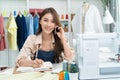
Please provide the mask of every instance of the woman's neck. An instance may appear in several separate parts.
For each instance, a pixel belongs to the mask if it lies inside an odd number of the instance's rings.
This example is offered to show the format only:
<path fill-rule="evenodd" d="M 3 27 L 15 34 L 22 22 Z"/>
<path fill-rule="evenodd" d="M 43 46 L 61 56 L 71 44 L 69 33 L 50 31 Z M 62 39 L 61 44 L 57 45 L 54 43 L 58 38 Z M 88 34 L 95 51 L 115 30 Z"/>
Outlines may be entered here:
<path fill-rule="evenodd" d="M 52 37 L 52 34 L 46 34 L 42 33 L 42 39 L 45 41 L 51 41 Z"/>
<path fill-rule="evenodd" d="M 43 32 L 42 37 L 42 48 L 40 49 L 47 51 L 53 50 L 52 39 L 52 34 L 44 34 Z"/>

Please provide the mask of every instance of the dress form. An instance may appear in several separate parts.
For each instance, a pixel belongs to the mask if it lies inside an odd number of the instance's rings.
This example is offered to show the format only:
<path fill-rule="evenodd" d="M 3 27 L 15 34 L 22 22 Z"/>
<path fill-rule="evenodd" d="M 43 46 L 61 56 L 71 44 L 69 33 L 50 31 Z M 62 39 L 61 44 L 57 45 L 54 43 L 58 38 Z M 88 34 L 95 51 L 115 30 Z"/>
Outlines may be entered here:
<path fill-rule="evenodd" d="M 87 10 L 88 12 L 89 7 L 89 3 L 88 2 L 84 2 L 82 6 L 82 33 L 86 32 L 85 31 L 85 17 Z"/>

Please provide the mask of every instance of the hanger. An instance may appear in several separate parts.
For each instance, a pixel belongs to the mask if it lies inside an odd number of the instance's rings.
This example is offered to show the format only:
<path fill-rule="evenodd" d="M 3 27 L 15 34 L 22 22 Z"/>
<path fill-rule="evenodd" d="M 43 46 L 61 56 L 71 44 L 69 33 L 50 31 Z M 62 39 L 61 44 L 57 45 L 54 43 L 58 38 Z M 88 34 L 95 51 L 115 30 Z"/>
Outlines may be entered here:
<path fill-rule="evenodd" d="M 29 16 L 30 14 L 29 10 L 26 12 L 26 16 Z"/>
<path fill-rule="evenodd" d="M 84 2 L 84 5 L 89 5 L 89 2 Z"/>
<path fill-rule="evenodd" d="M 39 18 L 39 12 L 38 14 L 37 10 L 35 10 L 34 16 L 38 16 Z"/>
<path fill-rule="evenodd" d="M 12 11 L 10 11 L 10 17 L 12 15 Z"/>
<path fill-rule="evenodd" d="M 88 7 L 90 5 L 89 2 L 83 2 L 83 6 L 86 7 Z"/>
<path fill-rule="evenodd" d="M 18 14 L 21 18 L 22 16 L 22 14 L 20 10 L 18 13 Z"/>
<path fill-rule="evenodd" d="M 83 0 L 83 4 L 88 3 L 88 0 Z"/>
<path fill-rule="evenodd" d="M 35 10 L 35 15 L 38 15 L 37 10 Z"/>

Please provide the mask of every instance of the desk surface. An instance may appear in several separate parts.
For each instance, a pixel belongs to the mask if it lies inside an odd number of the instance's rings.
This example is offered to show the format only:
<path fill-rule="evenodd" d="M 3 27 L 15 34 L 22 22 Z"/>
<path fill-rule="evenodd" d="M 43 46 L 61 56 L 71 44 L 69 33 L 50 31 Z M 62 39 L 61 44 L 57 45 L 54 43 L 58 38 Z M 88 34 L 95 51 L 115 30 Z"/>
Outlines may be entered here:
<path fill-rule="evenodd" d="M 59 77 L 57 73 L 59 73 L 62 69 L 62 64 L 54 64 L 53 66 L 53 70 L 51 71 L 43 72 L 33 71 L 29 71 L 29 70 L 25 72 L 24 71 L 19 73 L 20 74 L 13 74 L 13 72 L 14 68 L 9 68 L 4 71 L 0 72 L 0 79 L 3 80 L 59 80 Z"/>
<path fill-rule="evenodd" d="M 10 69 L 4 72 L 1 72 L 0 75 L 0 79 L 3 80 L 58 80 L 58 74 L 53 74 L 50 72 L 27 72 L 16 74 L 12 74 L 12 72 L 10 72 L 14 69 Z"/>

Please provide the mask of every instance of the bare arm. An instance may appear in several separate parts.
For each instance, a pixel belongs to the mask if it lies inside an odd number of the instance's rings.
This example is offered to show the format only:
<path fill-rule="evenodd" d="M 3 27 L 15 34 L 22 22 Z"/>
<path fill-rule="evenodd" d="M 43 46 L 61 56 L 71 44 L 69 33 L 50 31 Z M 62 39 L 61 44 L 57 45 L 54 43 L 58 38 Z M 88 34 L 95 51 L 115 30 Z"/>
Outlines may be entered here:
<path fill-rule="evenodd" d="M 20 59 L 22 60 L 18 60 L 20 61 L 18 62 L 20 66 L 31 67 L 37 68 L 41 66 L 42 65 L 44 61 L 40 59 L 31 60 L 25 59 Z"/>
<path fill-rule="evenodd" d="M 70 60 L 74 57 L 74 51 L 69 45 L 65 37 L 64 31 L 62 27 L 59 27 L 60 32 L 57 33 L 58 36 L 61 40 L 62 45 L 63 43 L 64 53 L 65 59 Z"/>
<path fill-rule="evenodd" d="M 34 60 L 35 61 L 31 60 L 30 56 L 32 55 L 30 54 L 34 54 L 36 50 L 35 51 L 36 47 L 34 44 L 35 39 L 34 41 L 35 37 L 36 36 L 29 36 L 25 42 L 21 50 L 20 51 L 20 52 L 17 58 L 17 66 L 21 66 L 32 67 L 40 67 L 41 66 L 43 61 L 40 59 L 36 59 Z"/>
<path fill-rule="evenodd" d="M 74 51 L 69 45 L 66 39 L 64 37 L 61 41 L 63 45 L 65 58 L 68 60 L 72 59 L 74 56 Z"/>

